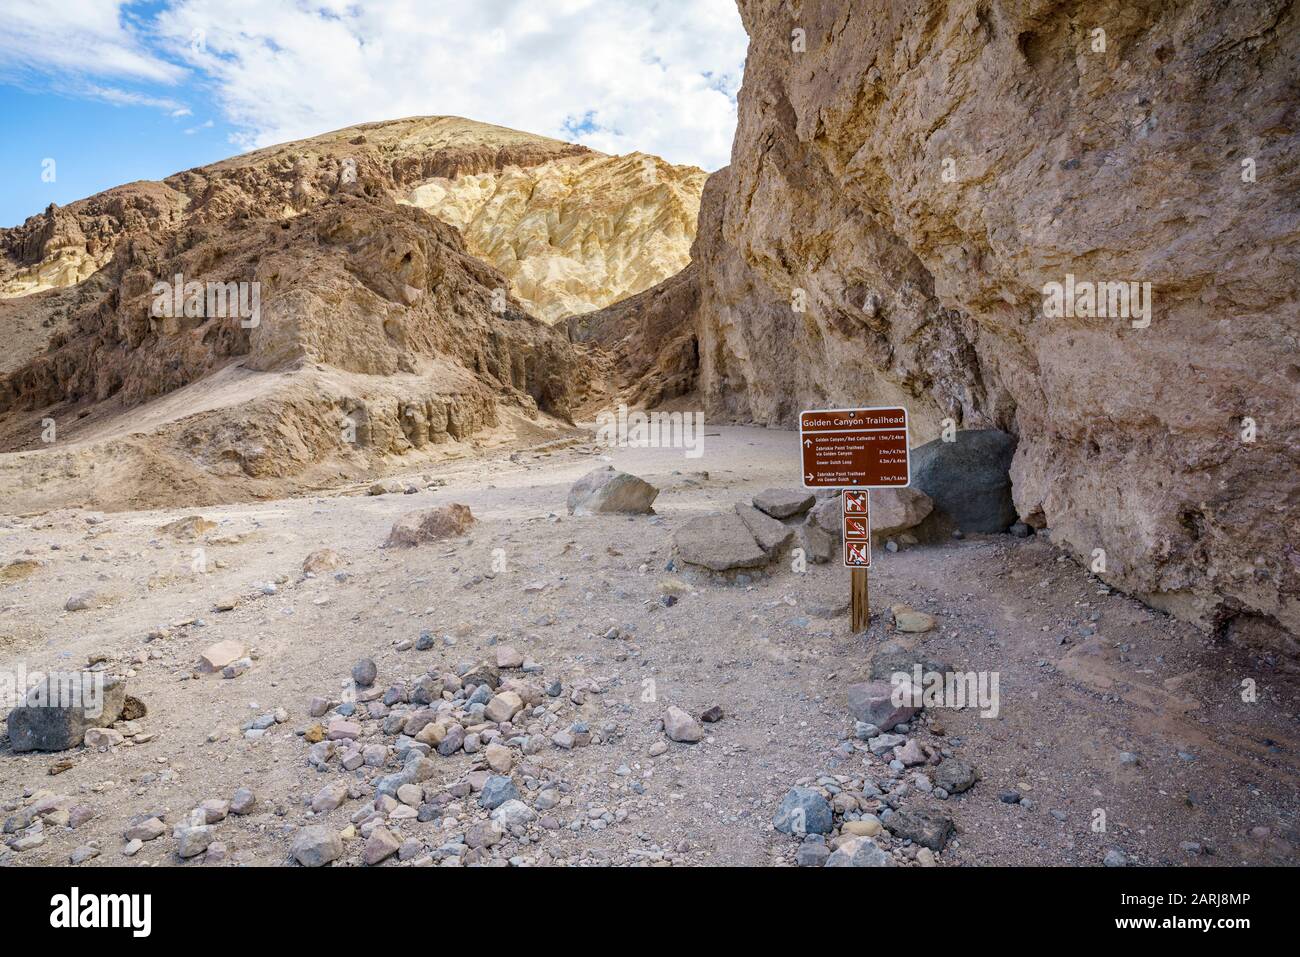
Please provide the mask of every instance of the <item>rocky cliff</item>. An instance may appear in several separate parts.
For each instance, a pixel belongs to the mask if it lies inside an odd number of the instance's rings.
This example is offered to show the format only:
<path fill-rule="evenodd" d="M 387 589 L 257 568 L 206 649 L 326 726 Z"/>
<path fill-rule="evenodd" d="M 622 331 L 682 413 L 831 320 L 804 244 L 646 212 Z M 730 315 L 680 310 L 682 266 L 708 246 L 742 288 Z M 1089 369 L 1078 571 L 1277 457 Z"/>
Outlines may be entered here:
<path fill-rule="evenodd" d="M 925 0 L 919 3 L 739 0 L 751 39 L 732 166 L 707 184 L 689 280 L 695 289 L 659 297 L 667 311 L 636 319 L 672 329 L 670 350 L 640 355 L 638 386 L 655 392 L 660 369 L 680 365 L 681 340 L 693 346 L 699 400 L 713 416 L 791 426 L 800 407 L 904 403 L 911 409 L 915 443 L 935 438 L 945 418 L 962 428 L 999 427 L 1020 436 L 1012 472 L 1018 512 L 1092 565 L 1103 551 L 1102 579 L 1225 634 L 1276 647 L 1300 630 L 1300 349 L 1300 168 L 1296 165 L 1300 13 L 1293 2 L 1078 3 L 1055 0 Z M 610 349 L 631 347 L 634 333 L 597 314 L 574 322 Z M 1052 283 L 1074 293 L 1063 310 Z M 1100 283 L 1101 304 L 1081 291 Z"/>
<path fill-rule="evenodd" d="M 161 183 L 142 182 L 119 187 L 61 208 L 53 206 L 16 228 L 0 230 L 0 300 L 81 283 L 109 261 L 121 235 L 169 229 L 189 220 L 211 221 L 236 216 L 297 215 L 332 194 L 341 176 L 363 181 L 368 192 L 421 208 L 460 229 L 472 254 L 492 264 L 507 278 L 510 292 L 532 313 L 548 321 L 609 305 L 674 275 L 688 263 L 705 173 L 694 167 L 676 166 L 649 155 L 607 156 L 577 145 L 453 117 L 419 117 L 347 128 L 314 138 L 267 148 L 173 176 Z"/>
<path fill-rule="evenodd" d="M 20 452 L 0 461 L 8 508 L 44 508 L 73 501 L 108 508 L 272 496 L 383 470 L 394 456 L 441 453 L 445 444 L 527 433 L 541 439 L 563 432 L 591 386 L 591 366 L 566 336 L 534 317 L 507 290 L 505 277 L 470 253 L 459 232 L 426 212 L 397 202 L 394 185 L 586 153 L 580 148 L 474 124 L 438 120 L 377 125 L 254 154 L 175 176 L 164 184 L 134 184 L 38 218 L 4 236 L 9 255 L 37 267 L 74 249 L 105 264 L 74 291 L 46 291 L 7 301 L 0 317 L 24 335 L 25 356 L 0 375 L 0 451 Z M 29 340 L 41 330 L 48 339 L 38 351 Z"/>

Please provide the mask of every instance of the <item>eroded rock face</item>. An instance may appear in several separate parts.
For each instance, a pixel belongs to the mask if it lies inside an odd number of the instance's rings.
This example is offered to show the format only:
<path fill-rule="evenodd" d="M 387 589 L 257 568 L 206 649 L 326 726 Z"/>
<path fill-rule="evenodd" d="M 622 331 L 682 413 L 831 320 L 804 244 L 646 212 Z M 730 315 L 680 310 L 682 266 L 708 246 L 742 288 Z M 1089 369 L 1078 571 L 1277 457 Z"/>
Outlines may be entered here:
<path fill-rule="evenodd" d="M 334 192 L 341 177 L 355 176 L 373 196 L 380 191 L 399 202 L 418 207 L 459 229 L 471 254 L 494 265 L 507 280 L 506 288 L 532 314 L 548 322 L 602 307 L 642 291 L 679 272 L 688 262 L 706 173 L 695 167 L 674 165 L 647 154 L 608 156 L 577 145 L 455 117 L 417 117 L 362 125 L 266 149 L 154 182 L 131 183 L 61 207 L 53 206 L 14 229 L 0 229 L 0 299 L 79 283 L 109 262 L 122 235 L 162 230 L 193 217 L 214 221 L 231 216 L 295 215 Z"/>
<path fill-rule="evenodd" d="M 567 337 L 531 316 L 513 299 L 493 301 L 504 279 L 467 252 L 456 230 L 422 212 L 352 184 L 292 218 L 189 223 L 181 233 L 135 235 L 119 244 L 111 263 L 100 273 L 113 279 L 103 296 L 83 307 L 42 353 L 0 379 L 0 451 L 39 449 L 31 455 L 0 459 L 0 472 L 29 507 L 48 507 L 90 488 L 98 507 L 119 508 L 182 501 L 197 504 L 288 492 L 324 471 L 364 473 L 390 458 L 469 438 L 514 416 L 563 429 L 590 382 L 587 367 Z M 243 283 L 260 290 L 256 322 L 237 314 L 155 316 L 156 285 L 178 275 L 201 282 Z M 47 417 L 59 422 L 60 438 L 89 440 L 83 445 L 40 442 L 39 424 Z M 36 481 L 31 470 L 43 464 L 68 481 Z M 126 411 L 120 430 L 106 419 Z M 150 402 L 147 416 L 131 411 Z"/>
<path fill-rule="evenodd" d="M 688 263 L 706 173 L 696 167 L 676 166 L 644 153 L 613 157 L 595 153 L 555 159 L 541 164 L 429 180 L 411 189 L 404 201 L 424 209 L 460 229 L 471 252 L 497 268 L 509 281 L 511 291 L 529 311 L 548 322 L 592 311 L 646 290 L 683 269 Z"/>
<path fill-rule="evenodd" d="M 1300 631 L 1300 522 L 1296 478 L 1300 457 L 1300 310 L 1296 197 L 1294 64 L 1300 51 L 1300 11 L 1281 0 L 1225 6 L 1199 0 L 1171 7 L 1051 2 L 791 3 L 739 2 L 750 40 L 732 167 L 711 177 L 705 188 L 688 291 L 674 290 L 672 303 L 698 302 L 693 312 L 634 316 L 641 326 L 664 328 L 638 363 L 649 383 L 673 360 L 658 343 L 694 341 L 700 401 L 712 417 L 791 426 L 800 407 L 905 404 L 917 445 L 937 437 L 944 418 L 963 429 L 999 428 L 1020 438 L 1011 471 L 1016 511 L 1029 524 L 1046 525 L 1087 564 L 1103 548 L 1106 580 L 1177 614 L 1245 636 Z M 1045 289 L 1070 277 L 1083 281 L 1151 283 L 1151 318 L 1054 316 L 1045 307 Z M 626 349 L 638 332 L 609 333 L 594 340 L 612 350 Z M 1255 442 L 1241 441 L 1247 418 L 1259 428 Z M 599 314 L 583 318 L 586 329 L 605 329 Z M 791 50 L 794 30 L 806 38 L 806 50 Z"/>
<path fill-rule="evenodd" d="M 693 235 L 701 172 L 641 156 L 607 157 L 580 146 L 453 117 L 420 117 L 360 126 L 243 155 L 152 183 L 130 184 L 47 212 L 0 234 L 0 323 L 14 346 L 0 361 L 0 451 L 37 453 L 0 460 L 0 481 L 16 491 L 15 508 L 53 508 L 90 490 L 97 508 L 121 508 L 233 501 L 288 494 L 343 477 L 369 477 L 411 454 L 437 459 L 441 444 L 522 430 L 560 435 L 571 429 L 573 411 L 602 388 L 603 360 L 536 317 L 532 308 L 581 309 L 645 288 L 680 268 Z M 255 323 L 245 314 L 186 308 L 159 316 L 157 284 L 176 281 L 260 290 Z M 423 189 L 421 204 L 463 226 L 471 239 L 408 200 Z M 43 420 L 57 422 L 58 442 L 42 441 Z M 502 263 L 505 275 L 480 258 Z"/>

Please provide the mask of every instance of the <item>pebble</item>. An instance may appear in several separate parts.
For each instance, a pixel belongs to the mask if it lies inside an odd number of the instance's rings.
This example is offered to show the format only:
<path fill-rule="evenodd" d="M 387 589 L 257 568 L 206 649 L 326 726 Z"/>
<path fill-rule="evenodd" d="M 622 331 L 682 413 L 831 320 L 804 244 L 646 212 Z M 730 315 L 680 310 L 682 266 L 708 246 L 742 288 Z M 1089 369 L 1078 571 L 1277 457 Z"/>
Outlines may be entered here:
<path fill-rule="evenodd" d="M 699 723 L 685 711 L 675 706 L 670 706 L 665 712 L 663 720 L 665 733 L 670 740 L 681 743 L 695 743 L 700 741 L 704 735 L 703 729 Z"/>
<path fill-rule="evenodd" d="M 308 867 L 319 867 L 338 859 L 343 855 L 344 849 L 343 841 L 339 833 L 328 827 L 320 825 L 311 825 L 299 829 L 291 845 L 291 855 L 300 865 Z"/>

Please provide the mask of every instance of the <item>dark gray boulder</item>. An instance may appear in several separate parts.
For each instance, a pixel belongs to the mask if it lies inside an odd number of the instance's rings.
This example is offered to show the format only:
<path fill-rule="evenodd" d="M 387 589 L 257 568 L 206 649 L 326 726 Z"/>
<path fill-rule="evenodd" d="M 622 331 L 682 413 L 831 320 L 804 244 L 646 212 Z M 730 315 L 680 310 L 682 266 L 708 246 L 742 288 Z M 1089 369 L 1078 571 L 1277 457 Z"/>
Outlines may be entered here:
<path fill-rule="evenodd" d="M 953 443 L 937 439 L 915 449 L 911 452 L 912 486 L 928 495 L 937 509 L 947 515 L 964 533 L 1002 533 L 1017 520 L 1009 471 L 1017 444 L 1016 437 L 1000 430 L 959 430 Z"/>
<path fill-rule="evenodd" d="M 46 677 L 28 693 L 23 704 L 9 712 L 7 726 L 11 746 L 14 752 L 66 750 L 82 744 L 86 730 L 111 726 L 121 716 L 126 698 L 126 681 L 97 672 L 63 672 Z"/>

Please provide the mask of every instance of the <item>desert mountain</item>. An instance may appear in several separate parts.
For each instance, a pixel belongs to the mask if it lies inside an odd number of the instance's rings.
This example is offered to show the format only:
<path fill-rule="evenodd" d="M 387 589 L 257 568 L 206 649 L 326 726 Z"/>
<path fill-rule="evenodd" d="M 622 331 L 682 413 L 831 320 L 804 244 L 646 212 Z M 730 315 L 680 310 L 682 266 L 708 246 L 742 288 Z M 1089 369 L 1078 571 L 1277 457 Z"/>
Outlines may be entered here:
<path fill-rule="evenodd" d="M 580 252 L 592 276 L 607 262 L 613 291 L 661 278 L 676 265 L 668 247 L 691 240 L 683 212 L 690 204 L 671 167 L 645 157 L 605 158 L 578 146 L 457 119 L 423 118 L 368 125 L 248 154 L 155 183 L 133 183 L 45 214 L 0 235 L 9 290 L 28 294 L 0 302 L 0 319 L 13 334 L 0 381 L 0 450 L 26 452 L 4 461 L 5 480 L 22 508 L 72 501 L 108 508 L 176 501 L 225 501 L 286 492 L 382 470 L 388 458 L 445 445 L 450 439 L 488 441 L 528 434 L 539 440 L 563 433 L 591 383 L 593 366 L 564 335 L 532 315 L 500 272 L 480 260 L 459 231 L 429 213 L 431 190 L 442 190 L 469 233 L 491 239 L 491 206 L 531 238 L 509 261 L 533 296 L 573 302 L 618 293 L 573 285 L 566 269 L 535 264 L 549 255 L 541 222 L 555 223 L 555 263 Z M 592 248 L 620 216 L 640 225 L 644 256 L 621 239 L 607 258 Z M 590 199 L 563 193 L 586 187 L 564 164 L 594 169 L 600 184 Z M 514 210 L 506 183 L 531 176 L 530 199 Z M 471 204 L 455 184 L 464 175 L 496 199 Z M 590 207 L 609 220 L 574 223 L 572 210 Z M 661 215 L 654 210 L 654 195 L 679 205 Z M 670 231 L 655 240 L 656 223 Z M 617 196 L 632 204 L 619 213 Z"/>
<path fill-rule="evenodd" d="M 690 270 L 626 302 L 571 320 L 573 338 L 597 342 L 621 359 L 622 390 L 633 400 L 657 401 L 694 389 L 712 418 L 792 426 L 800 408 L 902 403 L 910 409 L 914 443 L 936 439 L 946 419 L 963 429 L 996 427 L 1019 436 L 1012 471 L 1016 509 L 1113 585 L 1222 633 L 1275 647 L 1282 631 L 1300 632 L 1300 363 L 1300 222 L 1294 63 L 1300 52 L 1298 9 L 1280 1 L 1241 7 L 1198 2 L 1136 10 L 1131 5 L 843 3 L 817 0 L 783 6 L 740 0 L 750 44 L 732 166 L 708 180 Z M 1050 311 L 1045 290 L 1078 281 L 1150 290 L 1151 317 Z"/>
<path fill-rule="evenodd" d="M 609 156 L 573 144 L 453 117 L 419 117 L 362 125 L 249 153 L 156 182 L 132 183 L 30 218 L 21 226 L 0 231 L 0 300 L 69 286 L 87 279 L 111 259 L 118 236 L 197 218 L 208 220 L 242 214 L 295 215 L 330 193 L 344 163 L 370 185 L 461 229 L 470 253 L 494 265 L 509 280 L 511 293 L 532 313 L 548 321 L 602 307 L 648 288 L 681 270 L 688 261 L 706 173 L 692 166 L 675 166 L 648 154 Z"/>

